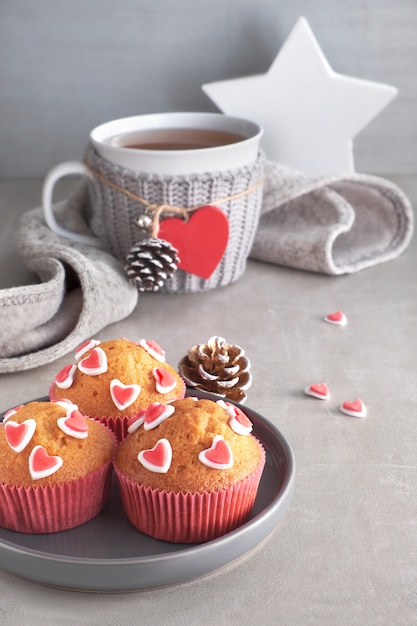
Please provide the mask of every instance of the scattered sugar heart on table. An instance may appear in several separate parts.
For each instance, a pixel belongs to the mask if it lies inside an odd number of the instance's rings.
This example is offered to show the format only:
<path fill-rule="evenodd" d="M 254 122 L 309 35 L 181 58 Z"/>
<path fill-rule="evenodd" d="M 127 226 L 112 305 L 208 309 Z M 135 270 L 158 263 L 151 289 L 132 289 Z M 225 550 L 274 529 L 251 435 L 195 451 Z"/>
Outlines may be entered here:
<path fill-rule="evenodd" d="M 168 440 L 164 438 L 161 438 L 152 449 L 144 450 L 140 451 L 138 455 L 138 459 L 146 469 L 159 473 L 166 473 L 169 469 L 172 459 L 172 449 Z"/>
<path fill-rule="evenodd" d="M 158 238 L 168 241 L 178 252 L 179 259 L 178 268 L 184 271 L 207 279 L 211 276 L 223 257 L 229 239 L 229 226 L 227 217 L 221 209 L 215 206 L 203 206 L 192 213 L 188 221 L 173 217 L 162 220 L 159 227 Z"/>
<path fill-rule="evenodd" d="M 341 326 L 345 326 L 347 322 L 347 319 L 345 315 L 342 311 L 336 311 L 336 312 L 328 314 L 324 317 L 325 321 L 332 324 Z"/>
<path fill-rule="evenodd" d="M 323 383 L 312 384 L 308 386 L 303 390 L 305 394 L 319 399 L 326 400 L 330 397 L 329 389 L 327 384 L 323 382 Z"/>
<path fill-rule="evenodd" d="M 85 374 L 93 376 L 101 374 L 107 372 L 107 358 L 106 354 L 102 348 L 96 347 L 90 352 L 90 354 L 81 360 L 78 364 L 78 369 Z"/>
<path fill-rule="evenodd" d="M 212 444 L 209 448 L 200 452 L 198 457 L 201 462 L 209 467 L 216 469 L 227 469 L 233 466 L 233 454 L 229 445 L 221 435 L 216 435 L 213 439 Z"/>
<path fill-rule="evenodd" d="M 44 478 L 56 472 L 63 464 L 62 458 L 58 456 L 50 456 L 42 445 L 38 445 L 33 448 L 29 457 L 29 468 L 31 476 L 35 480 Z"/>
<path fill-rule="evenodd" d="M 367 412 L 366 406 L 361 399 L 357 399 L 351 402 L 349 401 L 344 401 L 340 407 L 340 411 L 345 414 L 350 416 L 357 417 L 365 417 Z"/>
<path fill-rule="evenodd" d="M 110 383 L 110 393 L 113 401 L 117 408 L 122 411 L 133 404 L 138 397 L 141 391 L 140 385 L 136 384 L 123 384 L 119 379 L 113 379 Z"/>
<path fill-rule="evenodd" d="M 28 419 L 20 423 L 15 422 L 10 419 L 4 424 L 4 433 L 8 444 L 15 452 L 20 453 L 28 444 L 31 440 L 36 429 L 36 420 L 32 419 Z"/>

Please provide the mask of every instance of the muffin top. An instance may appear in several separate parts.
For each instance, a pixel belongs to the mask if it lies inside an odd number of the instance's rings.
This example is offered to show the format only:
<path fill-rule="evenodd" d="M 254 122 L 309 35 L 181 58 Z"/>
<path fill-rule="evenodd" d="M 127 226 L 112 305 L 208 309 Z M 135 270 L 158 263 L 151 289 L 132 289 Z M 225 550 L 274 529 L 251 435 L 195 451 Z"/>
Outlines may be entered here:
<path fill-rule="evenodd" d="M 112 434 L 99 422 L 84 417 L 73 404 L 67 403 L 39 402 L 35 401 L 8 411 L 0 425 L 0 483 L 25 487 L 53 485 L 79 478 L 101 467 L 111 460 L 115 443 Z"/>
<path fill-rule="evenodd" d="M 228 402 L 188 397 L 168 404 L 153 404 L 141 415 L 131 419 L 128 436 L 119 446 L 116 457 L 116 468 L 138 483 L 161 490 L 177 492 L 199 492 L 216 490 L 226 488 L 244 479 L 255 471 L 259 465 L 263 452 L 259 443 L 251 434 L 252 424 L 245 414 L 236 406 Z"/>
<path fill-rule="evenodd" d="M 56 376 L 51 389 L 51 399 L 68 399 L 75 403 L 83 414 L 93 416 L 133 416 L 154 402 L 167 402 L 184 396 L 185 384 L 174 368 L 165 361 L 165 352 L 155 341 L 149 340 L 132 341 L 124 338 L 103 342 L 92 340 L 86 341 L 75 352 L 75 364 L 66 365 Z"/>

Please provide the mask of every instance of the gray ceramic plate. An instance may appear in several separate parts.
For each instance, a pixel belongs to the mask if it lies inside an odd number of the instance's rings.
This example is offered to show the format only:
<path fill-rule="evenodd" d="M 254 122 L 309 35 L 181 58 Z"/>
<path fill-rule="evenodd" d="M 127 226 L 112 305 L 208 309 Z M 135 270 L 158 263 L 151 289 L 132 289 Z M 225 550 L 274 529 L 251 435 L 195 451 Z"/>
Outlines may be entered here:
<path fill-rule="evenodd" d="M 255 504 L 250 519 L 239 528 L 215 540 L 201 544 L 173 544 L 153 539 L 137 531 L 124 516 L 116 484 L 114 484 L 109 504 L 96 518 L 81 526 L 64 532 L 45 535 L 31 535 L 18 533 L 0 528 L 0 567 L 16 575 L 41 584 L 68 589 L 95 592 L 123 592 L 164 587 L 185 582 L 213 572 L 231 563 L 251 550 L 274 530 L 286 512 L 293 494 L 295 469 L 293 453 L 287 441 L 275 426 L 256 412 L 245 406 L 244 410 L 252 421 L 254 426 L 253 433 L 261 442 L 266 450 L 266 463 Z M 196 393 L 192 394 L 213 399 L 219 398 L 202 392 Z"/>

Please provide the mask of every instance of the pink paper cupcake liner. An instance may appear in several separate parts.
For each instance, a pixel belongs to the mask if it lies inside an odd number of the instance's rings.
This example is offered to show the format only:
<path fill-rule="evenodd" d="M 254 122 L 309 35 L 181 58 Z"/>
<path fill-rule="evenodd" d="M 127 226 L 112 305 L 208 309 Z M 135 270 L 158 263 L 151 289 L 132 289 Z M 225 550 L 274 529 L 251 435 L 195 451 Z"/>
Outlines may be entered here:
<path fill-rule="evenodd" d="M 112 463 L 110 459 L 106 464 L 85 476 L 74 480 L 52 486 L 19 487 L 0 484 L 0 526 L 18 532 L 33 534 L 58 532 L 78 526 L 88 521 L 97 515 L 105 505 L 109 495 L 112 471 Z"/>
<path fill-rule="evenodd" d="M 261 460 L 257 469 L 250 476 L 228 488 L 210 492 L 178 493 L 155 489 L 137 483 L 121 472 L 115 463 L 114 469 L 118 480 L 122 503 L 127 518 L 140 531 L 155 538 L 176 543 L 200 543 L 214 539 L 238 527 L 247 521 L 254 504 L 265 462 L 265 451 L 259 443 L 262 453 Z"/>
<path fill-rule="evenodd" d="M 120 443 L 127 436 L 128 432 L 127 430 L 130 418 L 129 416 L 100 416 L 94 418 L 109 428 L 114 434 L 117 440 L 117 443 Z"/>

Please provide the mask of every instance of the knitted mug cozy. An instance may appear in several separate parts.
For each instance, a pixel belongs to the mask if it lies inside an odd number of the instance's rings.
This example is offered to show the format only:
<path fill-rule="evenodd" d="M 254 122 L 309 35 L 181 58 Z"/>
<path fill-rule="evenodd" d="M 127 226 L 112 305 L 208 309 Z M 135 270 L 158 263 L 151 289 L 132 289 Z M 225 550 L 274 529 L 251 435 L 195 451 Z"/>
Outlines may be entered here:
<path fill-rule="evenodd" d="M 206 277 L 178 268 L 160 289 L 161 292 L 172 293 L 201 292 L 227 285 L 235 281 L 243 274 L 258 226 L 262 202 L 262 183 L 264 172 L 264 158 L 260 155 L 255 162 L 244 167 L 223 172 L 212 172 L 179 176 L 171 176 L 141 173 L 117 166 L 100 156 L 90 144 L 86 152 L 85 163 L 96 178 L 99 196 L 92 194 L 92 216 L 89 227 L 103 242 L 112 255 L 123 263 L 134 245 L 149 238 L 151 234 L 138 227 L 144 215 L 151 218 L 157 237 L 158 227 L 165 218 L 180 214 L 187 219 L 207 205 L 219 207 L 226 217 L 228 224 L 228 239 L 223 255 L 211 275 Z M 200 232 L 202 242 L 208 233 Z M 194 248 L 198 254 L 199 245 L 196 240 Z"/>

